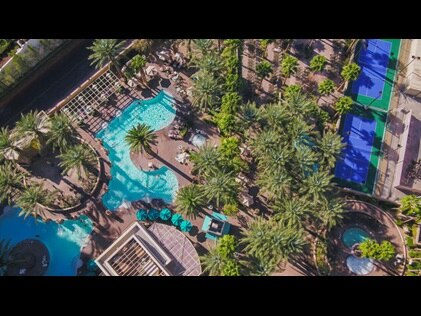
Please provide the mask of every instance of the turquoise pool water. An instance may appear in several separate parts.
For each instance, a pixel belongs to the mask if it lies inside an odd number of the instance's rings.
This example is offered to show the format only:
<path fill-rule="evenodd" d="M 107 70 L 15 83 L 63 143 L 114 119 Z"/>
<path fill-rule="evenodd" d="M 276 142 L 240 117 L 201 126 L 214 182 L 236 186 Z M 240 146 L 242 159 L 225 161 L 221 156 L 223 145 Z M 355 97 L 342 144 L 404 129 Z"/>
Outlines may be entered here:
<path fill-rule="evenodd" d="M 52 276 L 74 276 L 77 272 L 77 264 L 80 257 L 81 247 L 87 242 L 87 238 L 93 229 L 92 222 L 87 216 L 83 215 L 77 220 L 66 220 L 63 224 L 59 224 L 52 222 L 45 223 L 41 221 L 37 221 L 30 215 L 25 221 L 22 216 L 18 218 L 19 208 L 5 207 L 3 215 L 0 218 L 0 239 L 10 240 L 12 245 L 14 245 L 23 240 L 28 239 L 37 239 L 43 242 L 49 251 L 50 259 L 48 270 L 45 275 Z"/>
<path fill-rule="evenodd" d="M 363 242 L 365 239 L 369 238 L 369 234 L 365 231 L 359 228 L 355 227 L 346 230 L 343 234 L 342 239 L 346 247 L 351 248 L 354 244 Z"/>
<path fill-rule="evenodd" d="M 172 106 L 174 100 L 172 96 L 162 90 L 155 98 L 147 100 L 137 100 L 130 104 L 122 113 L 96 134 L 96 137 L 102 140 L 103 145 L 109 152 L 109 158 L 112 164 L 111 171 L 112 178 L 109 184 L 109 190 L 102 198 L 103 204 L 110 210 L 114 210 L 120 206 L 124 201 L 135 201 L 146 197 L 151 198 L 160 198 L 169 204 L 172 200 L 178 188 L 178 182 L 174 173 L 166 167 L 161 168 L 150 172 L 146 172 L 138 169 L 131 161 L 129 147 L 124 140 L 128 130 L 140 123 L 148 124 L 155 131 L 163 128 L 169 125 L 175 118 L 176 111 Z"/>
<path fill-rule="evenodd" d="M 347 257 L 346 262 L 347 266 L 351 272 L 352 272 L 358 275 L 366 275 L 370 273 L 373 270 L 374 266 L 373 261 L 372 259 L 364 258 L 359 258 L 353 255 Z"/>

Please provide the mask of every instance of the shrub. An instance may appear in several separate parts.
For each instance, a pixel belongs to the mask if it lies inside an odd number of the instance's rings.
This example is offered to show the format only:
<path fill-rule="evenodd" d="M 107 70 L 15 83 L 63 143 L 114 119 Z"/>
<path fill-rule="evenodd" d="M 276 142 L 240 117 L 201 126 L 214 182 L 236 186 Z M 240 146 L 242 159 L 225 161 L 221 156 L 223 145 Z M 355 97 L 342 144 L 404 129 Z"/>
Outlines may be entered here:
<path fill-rule="evenodd" d="M 217 250 L 220 255 L 224 258 L 226 258 L 226 259 L 231 257 L 235 251 L 236 245 L 236 241 L 234 236 L 232 235 L 225 235 L 219 239 L 217 245 Z"/>
<path fill-rule="evenodd" d="M 238 211 L 238 205 L 234 204 L 225 204 L 222 211 L 225 215 L 229 215 L 230 216 L 235 215 Z"/>
<path fill-rule="evenodd" d="M 230 259 L 232 260 L 228 260 L 225 264 L 222 273 L 223 276 L 240 276 L 240 271 L 238 263 L 234 260 Z"/>
<path fill-rule="evenodd" d="M 235 137 L 229 137 L 227 138 L 223 138 L 221 142 L 221 144 L 218 148 L 222 156 L 223 157 L 227 159 L 232 159 L 236 156 L 240 155 L 240 148 L 239 150 L 240 140 Z"/>
<path fill-rule="evenodd" d="M 232 114 L 234 114 L 237 112 L 242 100 L 240 95 L 236 92 L 228 92 L 222 97 L 221 112 Z"/>
<path fill-rule="evenodd" d="M 220 112 L 215 115 L 215 122 L 218 127 L 220 130 L 222 135 L 229 135 L 235 128 L 235 116 L 232 114 Z"/>

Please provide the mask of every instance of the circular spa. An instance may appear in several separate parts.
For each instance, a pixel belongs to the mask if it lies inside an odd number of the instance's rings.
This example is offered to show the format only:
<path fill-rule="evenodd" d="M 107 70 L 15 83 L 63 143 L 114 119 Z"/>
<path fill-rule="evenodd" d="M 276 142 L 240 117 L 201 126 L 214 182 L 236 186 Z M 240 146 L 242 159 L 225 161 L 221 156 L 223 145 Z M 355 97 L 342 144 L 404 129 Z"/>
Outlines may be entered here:
<path fill-rule="evenodd" d="M 364 230 L 360 228 L 356 227 L 352 227 L 345 230 L 342 236 L 342 240 L 346 247 L 351 248 L 355 245 L 354 244 L 360 243 L 364 241 L 365 239 L 369 238 L 369 234 Z"/>

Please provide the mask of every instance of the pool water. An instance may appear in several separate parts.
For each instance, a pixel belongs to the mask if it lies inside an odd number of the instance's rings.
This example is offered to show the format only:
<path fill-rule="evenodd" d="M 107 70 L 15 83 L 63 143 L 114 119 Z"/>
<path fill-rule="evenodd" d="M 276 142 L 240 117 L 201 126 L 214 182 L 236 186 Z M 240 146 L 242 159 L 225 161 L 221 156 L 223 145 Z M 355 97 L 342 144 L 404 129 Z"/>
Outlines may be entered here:
<path fill-rule="evenodd" d="M 176 111 L 172 106 L 174 100 L 171 95 L 162 90 L 155 98 L 147 100 L 137 100 L 131 103 L 119 116 L 115 118 L 103 129 L 96 134 L 96 137 L 102 140 L 103 145 L 109 152 L 109 158 L 112 164 L 111 169 L 112 178 L 109 184 L 109 188 L 107 193 L 103 195 L 102 200 L 103 204 L 110 210 L 115 210 L 125 201 L 134 201 L 145 198 L 160 198 L 169 203 L 172 201 L 178 188 L 178 182 L 174 173 L 168 167 L 163 167 L 157 170 L 145 172 L 139 169 L 132 162 L 130 156 L 130 150 L 124 139 L 126 134 L 132 127 L 142 123 L 149 125 L 152 129 L 156 131 L 169 125 L 175 119 Z"/>
<path fill-rule="evenodd" d="M 346 262 L 347 266 L 351 272 L 352 272 L 358 275 L 366 275 L 370 273 L 373 269 L 374 267 L 373 260 L 368 258 L 359 258 L 353 255 L 351 255 L 347 257 Z"/>
<path fill-rule="evenodd" d="M 354 244 L 363 242 L 365 239 L 369 238 L 369 234 L 365 231 L 362 229 L 355 227 L 346 230 L 343 234 L 342 239 L 346 247 L 351 248 Z"/>
<path fill-rule="evenodd" d="M 77 264 L 80 258 L 81 248 L 86 244 L 89 235 L 93 229 L 92 222 L 87 216 L 83 215 L 77 220 L 66 220 L 62 225 L 52 221 L 45 223 L 29 216 L 24 220 L 23 217 L 18 217 L 19 208 L 5 207 L 3 215 L 0 218 L 0 240 L 10 240 L 11 245 L 15 245 L 19 242 L 26 239 L 38 239 L 48 248 L 50 259 L 48 269 L 45 275 L 50 276 L 73 276 L 77 274 Z"/>

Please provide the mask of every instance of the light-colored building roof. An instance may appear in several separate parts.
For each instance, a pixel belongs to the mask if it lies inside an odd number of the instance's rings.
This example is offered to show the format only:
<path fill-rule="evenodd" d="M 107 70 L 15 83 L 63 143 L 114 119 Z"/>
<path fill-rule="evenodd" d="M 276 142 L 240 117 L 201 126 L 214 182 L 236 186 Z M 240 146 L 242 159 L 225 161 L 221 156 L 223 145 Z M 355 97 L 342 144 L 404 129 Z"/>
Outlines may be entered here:
<path fill-rule="evenodd" d="M 140 222 L 135 222 L 125 230 L 125 232 L 95 260 L 105 276 L 169 276 L 173 275 L 196 276 L 201 274 L 201 267 L 199 257 L 194 247 L 188 238 L 182 233 L 171 226 L 157 223 L 152 224 L 147 230 Z"/>
<path fill-rule="evenodd" d="M 406 74 L 406 93 L 412 95 L 420 95 L 421 93 L 421 39 L 412 39 L 411 44 L 410 51 L 408 59 L 406 62 L 407 67 Z"/>

